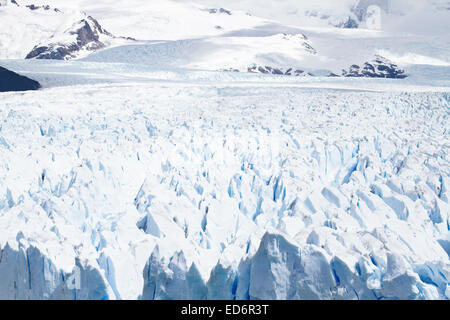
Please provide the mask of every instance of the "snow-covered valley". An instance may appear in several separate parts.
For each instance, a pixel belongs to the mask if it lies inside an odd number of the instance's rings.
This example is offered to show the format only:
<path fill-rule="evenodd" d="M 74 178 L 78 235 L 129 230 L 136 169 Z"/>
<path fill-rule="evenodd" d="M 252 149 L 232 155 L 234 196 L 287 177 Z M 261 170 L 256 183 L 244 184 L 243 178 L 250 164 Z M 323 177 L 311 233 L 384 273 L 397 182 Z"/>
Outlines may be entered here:
<path fill-rule="evenodd" d="M 247 14 L 243 7 L 220 10 L 215 1 L 200 1 L 205 6 L 158 0 L 160 6 L 138 8 L 120 3 L 111 8 L 109 0 L 91 4 L 82 0 L 74 1 L 87 12 L 66 11 L 59 1 L 48 2 L 60 11 L 0 6 L 0 17 L 11 23 L 27 11 L 19 31 L 21 42 L 14 42 L 14 26 L 0 30 L 0 66 L 38 81 L 43 88 L 36 91 L 0 93 L 0 299 L 446 299 L 450 299 L 450 120 L 450 44 L 448 34 L 395 34 L 382 31 L 288 25 Z M 378 54 L 405 69 L 406 79 L 367 77 L 329 77 L 327 73 L 347 69 L 358 74 Z M 45 48 L 73 48 L 67 60 L 23 59 L 38 44 L 52 44 Z M 251 65 L 283 69 L 285 75 L 246 72 Z M 305 76 L 286 76 L 289 67 L 305 69 Z M 40 16 L 66 17 L 63 25 L 51 17 L 44 26 Z M 81 19 L 89 21 L 87 27 L 66 29 Z M 385 65 L 380 63 L 375 72 L 385 72 Z M 192 28 L 183 27 L 182 16 Z M 34 1 L 35 5 L 44 6 L 46 1 Z"/>

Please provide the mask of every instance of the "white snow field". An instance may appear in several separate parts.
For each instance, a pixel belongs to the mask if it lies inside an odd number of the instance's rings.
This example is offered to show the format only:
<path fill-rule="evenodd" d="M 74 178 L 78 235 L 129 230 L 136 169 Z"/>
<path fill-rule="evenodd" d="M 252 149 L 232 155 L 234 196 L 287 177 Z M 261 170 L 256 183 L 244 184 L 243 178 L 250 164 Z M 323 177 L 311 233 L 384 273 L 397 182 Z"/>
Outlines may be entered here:
<path fill-rule="evenodd" d="M 450 299 L 450 45 L 448 0 L 392 0 L 298 1 L 235 1 L 197 0 L 199 4 L 166 0 L 97 1 L 17 0 L 20 5 L 0 0 L 0 66 L 39 81 L 43 89 L 37 91 L 0 93 L 0 299 L 444 299 Z M 354 64 L 360 69 L 377 54 L 405 69 L 406 79 L 327 77 L 330 72 L 340 73 Z M 374 3 L 386 9 L 381 30 L 370 30 L 364 17 L 354 29 L 335 27 L 349 18 L 359 19 L 356 2 L 364 9 Z M 70 61 L 23 59 L 37 45 L 72 49 L 78 40 L 80 49 L 69 52 Z M 306 72 L 301 77 L 247 72 L 252 65 L 283 69 L 300 68 Z M 85 35 L 96 23 L 78 28 L 91 15 L 108 33 L 100 33 L 101 45 Z"/>

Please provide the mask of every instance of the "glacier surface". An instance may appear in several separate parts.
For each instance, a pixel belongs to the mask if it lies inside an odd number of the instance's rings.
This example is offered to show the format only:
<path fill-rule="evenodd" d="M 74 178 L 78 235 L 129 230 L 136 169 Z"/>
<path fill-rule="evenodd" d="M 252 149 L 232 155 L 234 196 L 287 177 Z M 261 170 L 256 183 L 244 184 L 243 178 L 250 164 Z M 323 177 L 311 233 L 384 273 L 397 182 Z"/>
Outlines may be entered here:
<path fill-rule="evenodd" d="M 448 0 L 407 0 L 283 1 L 229 1 L 197 0 L 198 4 L 175 0 L 131 1 L 100 0 L 96 1 L 0 0 L 0 66 L 39 81 L 41 91 L 0 93 L 0 299 L 440 299 L 450 299 L 449 143 L 450 51 Z M 58 50 L 65 46 L 75 50 L 71 61 L 23 60 L 29 52 L 43 45 Z M 397 79 L 326 77 L 347 70 L 353 75 L 364 75 L 369 69 L 381 77 L 398 71 L 394 64 L 406 72 Z M 277 76 L 292 69 L 307 77 Z M 380 16 L 369 16 L 371 4 L 380 6 Z M 93 24 L 78 25 L 90 15 Z M 248 73 L 257 70 L 272 71 L 268 74 Z M 376 57 L 381 63 L 367 65 Z M 380 18 L 379 27 L 369 24 Z"/>
<path fill-rule="evenodd" d="M 396 91 L 387 82 L 372 80 L 381 90 L 365 88 L 356 80 L 334 80 L 336 88 L 307 88 L 312 83 L 267 77 L 240 75 L 231 76 L 213 72 L 204 74 L 173 72 L 172 80 L 152 80 L 158 70 L 140 82 L 138 76 L 119 82 L 96 81 L 85 74 L 86 84 L 48 88 L 36 92 L 0 93 L 0 299 L 450 299 L 449 142 L 449 91 L 410 86 Z M 38 76 L 38 72 L 24 62 L 21 67 Z"/>

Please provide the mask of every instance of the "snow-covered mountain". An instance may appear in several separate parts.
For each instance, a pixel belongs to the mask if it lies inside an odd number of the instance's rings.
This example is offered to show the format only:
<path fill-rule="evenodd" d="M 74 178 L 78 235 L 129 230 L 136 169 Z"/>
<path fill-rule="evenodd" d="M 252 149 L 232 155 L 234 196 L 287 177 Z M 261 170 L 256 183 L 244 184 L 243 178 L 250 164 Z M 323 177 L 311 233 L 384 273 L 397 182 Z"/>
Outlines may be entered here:
<path fill-rule="evenodd" d="M 450 161 L 449 157 L 450 49 L 448 1 L 425 0 L 411 1 L 324 1 L 244 1 L 106 0 L 12 0 L 0 2 L 0 66 L 40 82 L 42 90 L 0 93 L 0 299 L 450 299 Z"/>
<path fill-rule="evenodd" d="M 0 53 L 3 58 L 50 59 L 64 60 L 83 57 L 94 51 L 107 47 L 131 42 L 131 38 L 116 37 L 107 31 L 92 17 L 81 11 L 69 9 L 59 9 L 48 5 L 20 4 L 16 1 L 4 3 L 0 8 L 0 13 L 5 26 L 0 32 Z"/>
<path fill-rule="evenodd" d="M 201 5 L 170 0 L 159 0 L 144 4 L 137 0 L 122 2 L 106 0 L 94 2 L 81 0 L 68 2 L 58 1 L 23 0 L 0 7 L 0 13 L 7 27 L 0 30 L 0 57 L 7 58 L 69 59 L 85 58 L 89 61 L 130 62 L 153 65 L 206 70 L 224 70 L 281 74 L 296 74 L 348 76 L 351 66 L 363 66 L 379 57 L 385 63 L 381 68 L 388 69 L 393 65 L 398 65 L 397 70 L 382 75 L 396 78 L 398 72 L 405 76 L 409 75 L 408 66 L 432 59 L 441 64 L 449 64 L 448 35 L 442 32 L 441 23 L 450 15 L 446 1 L 420 1 L 414 5 L 406 5 L 402 0 L 370 0 L 335 2 L 326 1 L 310 2 L 287 2 L 280 5 L 267 1 L 268 6 L 259 6 L 251 1 L 241 3 L 229 2 L 231 9 L 225 8 L 215 1 L 202 1 Z M 319 25 L 309 18 L 298 19 L 298 23 L 286 26 L 293 9 L 298 14 L 309 16 L 326 16 L 328 28 L 312 27 Z M 418 21 L 417 13 L 420 8 L 422 19 L 435 18 L 435 22 L 426 24 L 428 31 L 411 28 L 411 20 Z M 349 30 L 338 23 L 330 23 L 337 19 L 343 23 L 355 24 L 356 29 Z M 381 76 L 371 72 L 361 72 L 360 76 Z M 405 55 L 415 55 L 416 59 L 404 59 Z M 258 10 L 267 10 L 275 15 L 268 15 Z M 261 14 L 264 18 L 255 17 L 255 12 Z"/>
<path fill-rule="evenodd" d="M 355 28 L 378 27 L 382 29 L 387 28 L 389 24 L 397 20 L 402 24 L 408 21 L 404 17 L 420 14 L 424 16 L 438 12 L 445 12 L 450 8 L 450 4 L 448 0 L 344 0 L 337 1 L 333 0 L 321 0 L 309 1 L 287 0 L 280 1 L 276 0 L 266 0 L 262 6 L 257 0 L 231 0 L 226 2 L 229 8 L 243 10 L 257 16 L 297 26 L 330 26 L 342 28 Z M 208 6 L 216 6 L 222 3 L 220 0 L 198 0 L 197 3 Z M 373 13 L 380 15 L 381 25 L 377 26 L 372 24 L 374 18 Z M 412 25 L 403 25 L 407 28 Z"/>
<path fill-rule="evenodd" d="M 24 59 L 45 59 L 66 60 L 80 57 L 94 51 L 104 48 L 109 45 L 116 39 L 112 34 L 102 28 L 96 20 L 90 16 L 87 16 L 71 25 L 70 27 L 62 31 L 55 32 L 48 41 L 50 43 L 42 43 L 35 46 L 27 55 Z M 128 40 L 133 40 L 129 38 Z"/>

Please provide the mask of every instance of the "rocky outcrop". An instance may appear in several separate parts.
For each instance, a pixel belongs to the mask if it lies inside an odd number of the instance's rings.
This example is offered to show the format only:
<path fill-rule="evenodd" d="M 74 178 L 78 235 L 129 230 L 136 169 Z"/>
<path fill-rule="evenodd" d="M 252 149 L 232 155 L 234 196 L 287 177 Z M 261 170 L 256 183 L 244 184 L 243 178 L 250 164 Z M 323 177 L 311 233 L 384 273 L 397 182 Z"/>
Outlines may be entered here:
<path fill-rule="evenodd" d="M 378 78 L 401 79 L 405 79 L 408 75 L 400 67 L 382 56 L 376 55 L 374 60 L 365 63 L 361 66 L 355 64 L 350 66 L 348 70 L 344 70 L 339 74 L 331 72 L 326 77 L 353 77 Z M 315 76 L 313 73 L 305 71 L 301 69 L 292 67 L 293 68 L 285 68 L 269 66 L 264 66 L 253 64 L 246 69 L 247 73 L 255 73 L 280 75 L 300 77 Z M 222 71 L 235 72 L 240 72 L 240 70 L 235 68 L 222 69 Z"/>
<path fill-rule="evenodd" d="M 221 14 L 232 15 L 232 12 L 229 10 L 222 8 L 216 9 L 218 8 L 213 8 L 211 9 L 207 9 L 207 11 L 211 14 L 217 14 L 217 13 Z"/>
<path fill-rule="evenodd" d="M 235 66 L 221 70 L 221 71 L 236 72 L 241 72 L 256 73 L 278 75 L 297 76 L 295 77 L 313 76 L 313 74 L 291 65 L 274 65 L 270 64 L 277 59 L 271 59 L 270 54 L 266 54 L 267 61 L 260 61 L 257 56 L 253 63 L 246 67 L 242 67 L 236 68 Z M 281 33 L 270 37 L 274 40 L 276 44 L 270 43 L 271 46 L 277 46 L 279 42 L 282 45 L 290 46 L 297 51 L 304 51 L 304 54 L 313 56 L 318 54 L 317 53 L 316 49 L 312 47 L 307 36 L 301 33 L 296 33 L 292 34 L 286 33 Z"/>
<path fill-rule="evenodd" d="M 337 25 L 337 27 L 348 29 L 354 29 L 359 27 L 359 25 L 358 21 L 357 21 L 351 17 L 348 17 L 348 19 L 340 24 Z"/>
<path fill-rule="evenodd" d="M 342 70 L 342 76 L 347 77 L 363 77 L 378 78 L 382 78 L 403 79 L 407 77 L 404 70 L 400 69 L 398 66 L 387 59 L 381 56 L 377 55 L 373 61 L 367 62 L 362 66 L 357 65 L 353 65 L 347 70 Z"/>
<path fill-rule="evenodd" d="M 355 64 L 350 66 L 348 70 L 342 70 L 342 74 L 337 74 L 333 72 L 328 73 L 328 77 L 355 77 L 378 78 L 403 79 L 407 77 L 405 71 L 395 64 L 382 56 L 376 55 L 374 60 L 365 63 L 361 66 Z M 253 73 L 272 74 L 276 75 L 299 76 L 315 76 L 314 74 L 297 68 L 289 68 L 287 69 L 269 66 L 261 66 L 254 64 L 248 68 L 246 72 Z M 229 71 L 238 72 L 239 70 L 231 68 L 223 71 Z"/>
<path fill-rule="evenodd" d="M 26 59 L 45 59 L 68 60 L 77 57 L 81 51 L 95 51 L 107 47 L 101 38 L 103 37 L 108 38 L 114 38 L 114 36 L 102 28 L 98 22 L 90 16 L 89 16 L 75 23 L 68 29 L 64 31 L 62 35 L 54 35 L 48 44 L 40 44 L 34 47 L 30 53 L 26 57 Z M 51 42 L 52 40 L 56 40 L 55 42 Z"/>
<path fill-rule="evenodd" d="M 261 66 L 253 65 L 249 67 L 248 68 L 247 72 L 252 73 L 272 74 L 277 75 L 300 76 L 314 76 L 313 74 L 296 68 L 290 68 L 286 69 L 282 68 L 278 68 L 269 66 Z"/>
<path fill-rule="evenodd" d="M 20 91 L 37 90 L 42 86 L 36 81 L 20 75 L 4 68 L 0 67 L 0 92 L 15 91 Z"/>
<path fill-rule="evenodd" d="M 26 6 L 26 7 L 31 10 L 43 10 L 47 11 L 52 10 L 56 12 L 62 12 L 57 8 L 53 8 L 48 5 L 37 6 L 33 4 L 29 5 Z"/>

